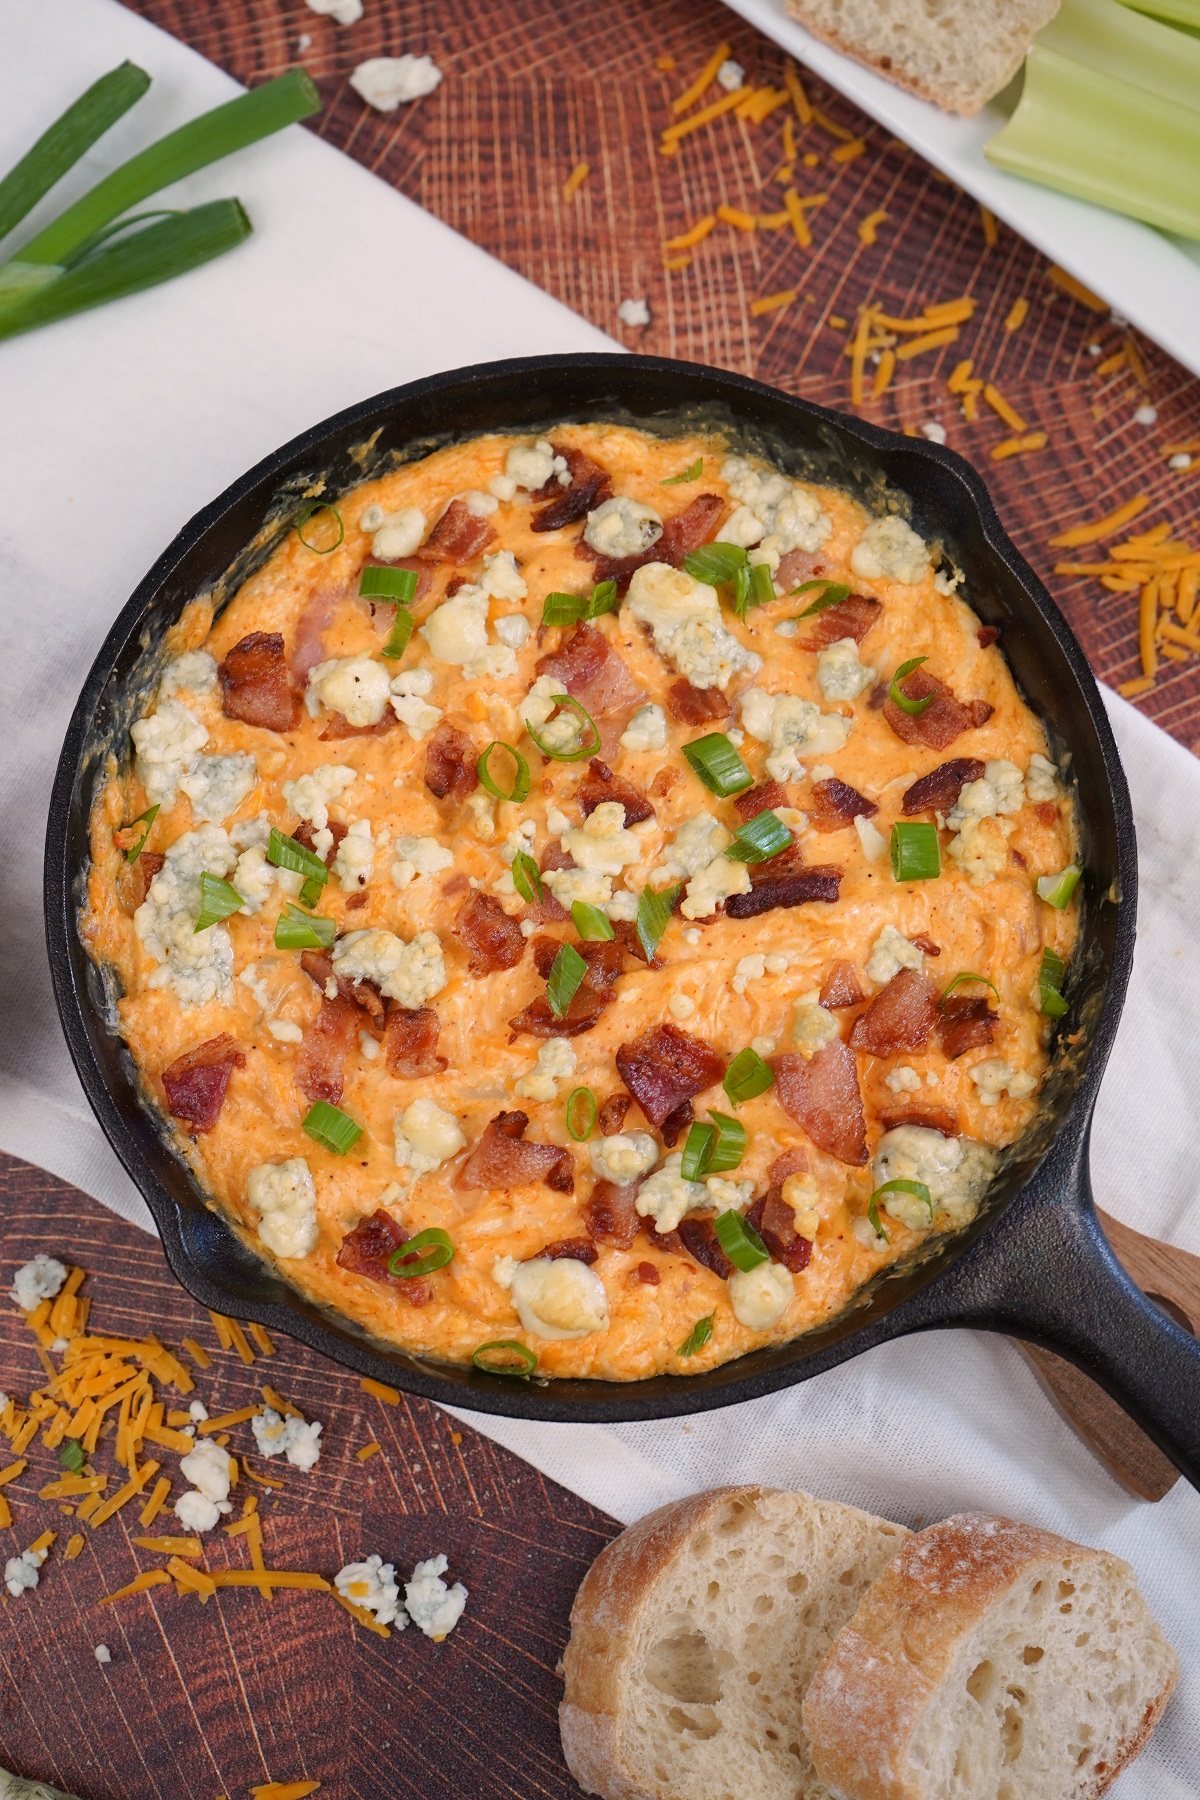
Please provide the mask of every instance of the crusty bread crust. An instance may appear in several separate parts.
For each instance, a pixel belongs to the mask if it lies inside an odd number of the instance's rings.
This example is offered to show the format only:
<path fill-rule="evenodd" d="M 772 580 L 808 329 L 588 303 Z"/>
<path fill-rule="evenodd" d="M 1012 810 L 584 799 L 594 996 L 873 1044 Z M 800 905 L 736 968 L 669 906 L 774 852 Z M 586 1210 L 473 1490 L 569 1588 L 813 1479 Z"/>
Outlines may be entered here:
<path fill-rule="evenodd" d="M 973 116 L 1011 81 L 1021 66 L 1032 37 L 1058 10 L 1059 0 L 1026 0 L 1031 14 L 1027 32 L 1002 60 L 994 56 L 990 66 L 980 68 L 971 84 L 929 82 L 897 56 L 875 52 L 832 24 L 821 7 L 811 0 L 786 0 L 787 10 L 818 40 L 881 75 L 885 79 L 944 110 L 964 116 Z"/>
<path fill-rule="evenodd" d="M 803 1717 L 817 1772 L 832 1788 L 858 1800 L 928 1800 L 927 1792 L 904 1773 L 913 1734 L 948 1672 L 959 1644 L 1018 1582 L 1061 1567 L 1064 1558 L 1126 1573 L 1128 1567 L 1106 1552 L 1084 1548 L 1040 1528 L 981 1513 L 955 1516 L 912 1537 L 880 1574 L 816 1670 L 803 1703 Z M 1144 1746 L 1176 1683 L 1172 1672 L 1134 1731 L 1127 1735 L 1097 1781 L 1078 1791 L 1078 1800 L 1097 1800 Z"/>
<path fill-rule="evenodd" d="M 621 1648 L 637 1638 L 645 1611 L 651 1606 L 655 1577 L 734 1493 L 755 1494 L 761 1489 L 723 1486 L 662 1507 L 625 1530 L 602 1551 L 585 1576 L 571 1609 L 571 1634 L 564 1657 L 565 1691 L 559 1714 L 561 1738 L 568 1767 L 586 1793 L 607 1795 L 610 1800 L 644 1800 L 647 1792 L 636 1771 L 627 1769 L 619 1753 L 620 1722 L 629 1669 Z"/>

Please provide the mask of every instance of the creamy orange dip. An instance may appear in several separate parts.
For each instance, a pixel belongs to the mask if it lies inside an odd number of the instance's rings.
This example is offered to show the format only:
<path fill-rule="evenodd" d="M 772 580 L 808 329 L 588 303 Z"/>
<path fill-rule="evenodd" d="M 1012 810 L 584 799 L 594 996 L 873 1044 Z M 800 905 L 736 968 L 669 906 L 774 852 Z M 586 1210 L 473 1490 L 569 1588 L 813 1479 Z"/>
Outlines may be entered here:
<path fill-rule="evenodd" d="M 492 435 L 444 449 L 357 488 L 288 536 L 218 616 L 197 600 L 175 632 L 160 687 L 95 807 L 85 938 L 92 954 L 120 976 L 119 1024 L 155 1105 L 170 1113 L 171 1065 L 222 1038 L 199 1082 L 183 1062 L 173 1086 L 179 1144 L 214 1203 L 293 1286 L 396 1346 L 459 1363 L 495 1341 L 524 1345 L 543 1375 L 627 1379 L 699 1371 L 828 1322 L 880 1271 L 974 1216 L 1000 1151 L 1030 1123 L 1047 1063 L 1049 1022 L 1038 1009 L 1043 948 L 1070 958 L 1077 908 L 1044 903 L 1035 884 L 1073 864 L 1075 825 L 1044 735 L 968 602 L 969 585 L 897 517 L 874 521 L 845 493 L 784 477 L 706 435 L 660 439 L 624 427 L 563 426 L 547 442 Z M 331 867 L 307 901 L 336 941 L 306 957 L 273 941 L 303 879 L 268 860 L 272 826 Z M 608 921 L 616 935 L 559 1030 L 532 1036 L 520 1019 L 546 1013 L 550 962 Z M 732 595 L 669 565 L 701 528 L 705 541 L 740 546 L 757 603 L 740 616 Z M 583 624 L 540 626 L 547 594 L 590 596 L 607 554 L 646 560 L 614 608 Z M 414 631 L 401 657 L 383 656 L 398 608 L 358 597 L 366 562 L 420 572 Z M 713 1176 L 696 1155 L 681 1174 L 690 1111 L 704 1125 L 714 1110 L 746 1129 L 741 1160 Z M 757 797 L 711 792 L 682 749 L 717 733 L 744 763 Z M 494 799 L 473 767 L 492 740 L 517 748 L 530 773 L 526 799 Z M 937 839 L 940 874 L 898 881 L 888 852 L 897 822 Z M 447 1235 L 454 1255 L 428 1276 L 389 1275 L 387 1256 L 430 1227 Z M 341 1155 L 301 1128 L 322 1091 L 362 1132 Z M 734 834 L 759 810 L 792 845 L 768 862 L 739 861 Z M 720 1071 L 750 1049 L 774 1085 L 735 1106 Z M 638 940 L 639 900 L 674 889 L 654 967 Z M 202 872 L 233 888 L 238 911 L 197 933 Z M 678 1057 L 704 1083 L 656 1123 Z M 567 1131 L 567 1102 L 585 1088 L 599 1111 L 585 1140 Z M 515 1187 L 505 1156 L 551 1145 Z M 486 766 L 509 793 L 517 765 L 499 749 Z M 898 688 L 912 712 L 884 698 L 899 666 L 926 659 Z M 158 801 L 141 862 L 126 860 L 146 827 L 129 823 Z M 550 530 L 540 524 L 583 503 L 584 515 Z M 910 790 L 940 769 L 933 803 Z M 588 1095 L 575 1096 L 573 1123 L 588 1126 Z M 590 1028 L 566 1034 L 592 994 Z M 487 967 L 496 935 L 511 966 Z M 554 704 L 572 682 L 583 710 Z"/>

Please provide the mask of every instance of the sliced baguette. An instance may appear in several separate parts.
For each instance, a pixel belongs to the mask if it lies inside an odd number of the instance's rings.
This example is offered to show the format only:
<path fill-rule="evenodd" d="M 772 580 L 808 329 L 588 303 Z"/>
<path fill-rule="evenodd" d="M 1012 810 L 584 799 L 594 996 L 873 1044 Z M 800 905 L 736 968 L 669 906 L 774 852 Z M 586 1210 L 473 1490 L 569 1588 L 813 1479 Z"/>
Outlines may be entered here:
<path fill-rule="evenodd" d="M 788 0 L 788 11 L 816 37 L 945 110 L 972 116 L 1010 81 L 1020 67 L 1034 34 L 1058 12 L 1059 0 Z"/>
<path fill-rule="evenodd" d="M 749 1486 L 715 1489 L 658 1510 L 624 1532 L 604 1550 L 585 1578 L 573 1606 L 559 1725 L 567 1764 L 585 1791 L 612 1800 L 814 1800 L 825 1793 L 815 1782 L 800 1719 L 800 1702 L 810 1674 L 869 1585 L 910 1535 L 904 1528 L 849 1507 L 794 1493 Z"/>
<path fill-rule="evenodd" d="M 966 1513 L 913 1535 L 881 1575 L 832 1646 L 809 1685 L 802 1712 L 817 1772 L 845 1800 L 1094 1800 L 1142 1749 L 1176 1682 L 1177 1659 L 1150 1616 L 1128 1564 L 1106 1552 L 1084 1548 L 1043 1530 L 989 1515 Z"/>

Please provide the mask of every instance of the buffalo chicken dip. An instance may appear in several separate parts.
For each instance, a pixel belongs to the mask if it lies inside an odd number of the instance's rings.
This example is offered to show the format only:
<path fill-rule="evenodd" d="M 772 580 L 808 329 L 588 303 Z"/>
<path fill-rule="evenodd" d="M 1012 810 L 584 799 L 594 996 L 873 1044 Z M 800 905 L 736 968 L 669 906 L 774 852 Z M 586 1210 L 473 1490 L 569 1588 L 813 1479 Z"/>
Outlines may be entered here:
<path fill-rule="evenodd" d="M 185 613 L 153 698 L 97 802 L 85 934 L 92 955 L 117 973 L 119 1028 L 204 1188 L 242 1236 L 304 1293 L 403 1349 L 511 1374 L 629 1379 L 698 1371 L 830 1321 L 880 1271 L 973 1218 L 1003 1150 L 1032 1119 L 1077 924 L 1073 811 L 1039 722 L 1019 698 L 996 637 L 971 611 L 959 573 L 898 514 L 872 518 L 847 494 L 792 478 L 705 435 L 664 439 L 617 427 L 567 426 L 542 439 L 490 436 L 442 449 L 326 504 L 318 498 L 216 619 L 203 599 Z"/>

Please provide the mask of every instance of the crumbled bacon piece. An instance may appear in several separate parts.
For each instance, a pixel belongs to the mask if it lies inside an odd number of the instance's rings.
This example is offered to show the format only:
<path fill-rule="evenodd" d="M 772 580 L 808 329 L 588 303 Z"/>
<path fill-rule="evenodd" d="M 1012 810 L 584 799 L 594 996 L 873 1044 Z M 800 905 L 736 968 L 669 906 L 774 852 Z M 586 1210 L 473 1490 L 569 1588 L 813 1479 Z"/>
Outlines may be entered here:
<path fill-rule="evenodd" d="M 930 697 L 930 704 L 917 714 L 908 714 L 889 696 L 883 704 L 884 717 L 896 736 L 908 743 L 921 745 L 937 750 L 944 749 L 965 731 L 982 726 L 992 715 L 994 708 L 984 700 L 959 701 L 947 685 L 921 666 L 904 678 L 899 685 L 905 698 L 915 702 Z"/>
<path fill-rule="evenodd" d="M 659 1129 L 665 1145 L 669 1149 L 673 1148 L 681 1135 L 689 1129 L 694 1120 L 694 1111 L 690 1099 L 679 1103 L 663 1121 Z"/>
<path fill-rule="evenodd" d="M 947 1138 L 959 1135 L 958 1121 L 954 1113 L 942 1108 L 912 1106 L 884 1112 L 880 1118 L 884 1131 L 890 1131 L 904 1125 L 915 1126 L 936 1131 Z"/>
<path fill-rule="evenodd" d="M 902 968 L 874 998 L 865 1012 L 855 1021 L 849 1041 L 854 1050 L 880 1057 L 889 1057 L 903 1051 L 917 1051 L 923 1049 L 940 1016 L 937 989 L 932 981 L 918 969 Z"/>
<path fill-rule="evenodd" d="M 526 942 L 518 919 L 507 916 L 498 899 L 474 889 L 456 915 L 451 928 L 453 933 L 466 947 L 470 955 L 469 968 L 473 975 L 479 976 L 516 966 L 523 956 Z"/>
<path fill-rule="evenodd" d="M 551 1260 L 576 1260 L 588 1265 L 594 1264 L 597 1260 L 598 1254 L 592 1242 L 586 1236 L 555 1241 L 546 1245 L 537 1253 L 539 1257 Z"/>
<path fill-rule="evenodd" d="M 330 741 L 362 736 L 378 736 L 386 734 L 397 724 L 397 716 L 389 705 L 378 721 L 371 725 L 359 726 L 351 724 L 342 713 L 335 711 L 327 715 L 323 730 L 319 734 L 319 741 Z"/>
<path fill-rule="evenodd" d="M 902 812 L 907 816 L 927 811 L 949 813 L 957 802 L 964 785 L 982 778 L 985 771 L 985 762 L 974 758 L 957 758 L 944 763 L 911 785 L 905 792 L 902 799 Z"/>
<path fill-rule="evenodd" d="M 294 728 L 299 714 L 299 698 L 293 686 L 282 635 L 277 633 L 251 632 L 232 647 L 218 668 L 222 691 L 222 710 L 225 716 L 258 727 L 284 732 Z"/>
<path fill-rule="evenodd" d="M 937 958 L 941 953 L 941 948 L 926 933 L 916 933 L 910 940 L 914 947 L 921 950 L 924 954 Z"/>
<path fill-rule="evenodd" d="M 390 1258 L 408 1241 L 410 1235 L 386 1210 L 380 1209 L 361 1220 L 343 1239 L 336 1257 L 336 1264 L 349 1272 L 395 1288 L 412 1306 L 425 1306 L 433 1297 L 433 1286 L 423 1277 L 405 1277 L 392 1273 L 389 1267 Z"/>
<path fill-rule="evenodd" d="M 622 1130 L 627 1112 L 632 1102 L 629 1094 L 612 1094 L 600 1105 L 598 1117 L 598 1127 L 601 1134 L 606 1136 L 619 1134 Z"/>
<path fill-rule="evenodd" d="M 649 800 L 630 782 L 614 774 L 607 764 L 597 757 L 589 761 L 589 769 L 575 795 L 584 816 L 590 816 L 597 806 L 607 801 L 617 801 L 624 807 L 626 828 L 655 816 L 655 809 Z"/>
<path fill-rule="evenodd" d="M 361 1008 L 339 992 L 335 999 L 324 997 L 316 1020 L 307 1030 L 296 1061 L 295 1080 L 297 1087 L 311 1102 L 324 1101 L 337 1106 L 343 1093 L 345 1063 L 358 1041 L 358 1033 L 364 1022 Z"/>
<path fill-rule="evenodd" d="M 866 998 L 859 985 L 855 966 L 848 961 L 840 960 L 831 965 L 820 990 L 820 1004 L 828 1010 L 835 1010 L 856 1006 Z"/>
<path fill-rule="evenodd" d="M 837 1039 L 824 1046 L 809 1060 L 790 1052 L 775 1059 L 776 1090 L 781 1106 L 808 1134 L 814 1145 L 849 1165 L 863 1165 L 867 1160 L 864 1115 L 854 1053 L 844 1041 Z"/>
<path fill-rule="evenodd" d="M 614 986 L 623 965 L 623 945 L 615 939 L 581 944 L 576 947 L 588 965 L 588 971 L 561 1018 L 553 1014 L 546 996 L 539 996 L 509 1022 L 512 1033 L 545 1037 L 578 1035 L 592 1029 L 614 997 Z M 532 940 L 535 965 L 543 979 L 547 979 L 562 945 L 560 941 L 540 934 Z"/>
<path fill-rule="evenodd" d="M 732 710 L 732 703 L 719 688 L 697 688 L 685 679 L 679 679 L 671 685 L 666 696 L 666 708 L 676 720 L 689 726 L 727 718 Z"/>
<path fill-rule="evenodd" d="M 346 911 L 359 910 L 365 907 L 369 902 L 369 895 L 365 892 L 358 892 L 348 895 L 346 902 Z"/>
<path fill-rule="evenodd" d="M 585 1225 L 592 1239 L 624 1249 L 629 1248 L 642 1222 L 634 1205 L 640 1182 L 619 1185 L 606 1179 L 596 1183 L 583 1211 Z"/>
<path fill-rule="evenodd" d="M 559 529 L 582 519 L 612 494 L 611 479 L 607 471 L 580 450 L 563 445 L 553 445 L 554 452 L 566 461 L 571 478 L 569 486 L 563 489 L 555 475 L 533 497 L 543 503 L 532 516 L 529 527 L 537 534 Z"/>
<path fill-rule="evenodd" d="M 332 841 L 323 859 L 327 868 L 331 866 L 341 840 L 346 836 L 348 828 L 342 823 L 329 819 L 328 828 Z M 300 823 L 292 834 L 296 841 L 313 854 L 316 854 L 315 835 L 315 827 L 306 819 Z"/>
<path fill-rule="evenodd" d="M 581 620 L 555 651 L 539 659 L 534 669 L 538 676 L 548 674 L 562 681 L 566 692 L 578 700 L 594 718 L 632 708 L 642 699 L 642 691 L 635 683 L 626 664 L 599 629 Z"/>
<path fill-rule="evenodd" d="M 223 1033 L 180 1055 L 163 1070 L 161 1077 L 170 1115 L 185 1122 L 193 1132 L 206 1132 L 214 1127 L 220 1114 L 233 1068 L 245 1066 L 246 1058 L 236 1040 L 229 1034 Z"/>
<path fill-rule="evenodd" d="M 983 625 L 978 628 L 977 637 L 980 647 L 985 648 L 990 647 L 997 642 L 1001 634 L 1000 629 L 994 626 Z"/>
<path fill-rule="evenodd" d="M 851 825 L 856 817 L 870 818 L 878 812 L 877 805 L 837 778 L 832 777 L 812 783 L 812 799 L 809 809 L 810 822 L 820 832 L 832 832 L 844 829 Z"/>
<path fill-rule="evenodd" d="M 725 1254 L 717 1238 L 712 1220 L 706 1217 L 688 1214 L 682 1219 L 677 1229 L 677 1234 L 686 1252 L 700 1265 L 707 1268 L 721 1279 L 727 1280 L 733 1272 L 733 1266 Z"/>
<path fill-rule="evenodd" d="M 795 548 L 783 555 L 774 576 L 775 584 L 787 593 L 806 581 L 818 578 L 826 573 L 827 566 L 820 553 L 814 553 Z"/>
<path fill-rule="evenodd" d="M 660 1284 L 661 1277 L 658 1268 L 654 1263 L 647 1261 L 640 1261 L 633 1273 L 637 1281 L 642 1284 L 656 1286 Z"/>
<path fill-rule="evenodd" d="M 774 1195 L 781 1198 L 784 1184 L 791 1175 L 807 1173 L 809 1166 L 808 1154 L 803 1145 L 796 1144 L 779 1154 L 768 1168 L 766 1177 L 768 1184 L 766 1199 Z"/>
<path fill-rule="evenodd" d="M 771 862 L 751 867 L 752 890 L 748 893 L 733 896 L 725 902 L 727 917 L 750 918 L 777 908 L 788 908 L 815 901 L 830 903 L 837 902 L 843 869 L 829 865 L 777 869 L 781 859 L 777 858 Z"/>
<path fill-rule="evenodd" d="M 948 1060 L 954 1061 L 971 1049 L 991 1044 L 1000 1015 L 991 1008 L 985 996 L 975 997 L 951 993 L 941 1001 L 938 1027 L 942 1048 Z"/>
<path fill-rule="evenodd" d="M 443 799 L 449 796 L 458 801 L 464 800 L 477 786 L 477 751 L 473 740 L 465 733 L 447 721 L 442 719 L 429 739 L 426 750 L 424 776 L 425 785 L 436 798 Z"/>
<path fill-rule="evenodd" d="M 290 664 L 293 683 L 298 691 L 303 691 L 310 669 L 326 658 L 324 635 L 332 620 L 342 590 L 324 589 L 312 595 L 305 605 L 297 621 Z"/>
<path fill-rule="evenodd" d="M 355 1006 L 368 1016 L 364 1022 L 373 1027 L 381 1027 L 387 1007 L 378 987 L 369 981 L 355 980 L 335 974 L 332 959 L 327 952 L 307 950 L 300 954 L 301 967 L 323 994 L 328 995 L 328 983 L 332 980 L 336 982 L 339 997 Z"/>
<path fill-rule="evenodd" d="M 1036 816 L 1041 824 L 1045 826 L 1052 826 L 1058 818 L 1058 806 L 1050 800 L 1036 803 L 1035 810 Z"/>
<path fill-rule="evenodd" d="M 386 1063 L 389 1073 L 408 1080 L 438 1074 L 447 1067 L 447 1059 L 436 1052 L 441 1023 L 437 1012 L 429 1006 L 406 1010 L 393 1000 L 387 1010 L 384 1043 Z"/>
<path fill-rule="evenodd" d="M 779 783 L 772 780 L 743 791 L 733 799 L 734 808 L 743 822 L 747 822 L 765 810 L 777 810 L 791 806 L 787 790 Z"/>
<path fill-rule="evenodd" d="M 758 1233 L 771 1257 L 794 1273 L 798 1273 L 808 1266 L 812 1251 L 812 1241 L 801 1236 L 796 1230 L 794 1209 L 773 1189 L 753 1204 L 745 1214 L 746 1222 Z"/>
<path fill-rule="evenodd" d="M 586 942 L 573 946 L 588 966 L 588 972 L 581 986 L 589 983 L 598 988 L 610 988 L 615 982 L 623 969 L 623 946 L 615 939 Z M 545 934 L 539 934 L 530 941 L 534 963 L 538 973 L 544 979 L 548 979 L 555 960 L 563 945 L 563 941 Z"/>
<path fill-rule="evenodd" d="M 495 540 L 495 532 L 488 519 L 472 514 L 465 501 L 460 497 L 452 500 L 434 526 L 425 543 L 419 547 L 415 557 L 424 563 L 467 563 L 476 557 Z"/>
<path fill-rule="evenodd" d="M 665 521 L 661 535 L 646 551 L 624 558 L 599 557 L 582 539 L 576 547 L 576 555 L 595 560 L 595 577 L 596 581 L 615 580 L 619 592 L 624 593 L 635 571 L 651 562 L 680 567 L 685 556 L 713 537 L 718 521 L 725 509 L 725 502 L 716 495 L 704 494 L 696 497 L 684 510 Z"/>
<path fill-rule="evenodd" d="M 797 640 L 801 648 L 818 651 L 848 636 L 860 644 L 881 613 L 882 607 L 879 601 L 852 593 L 844 601 L 824 609 L 814 616 L 806 636 Z"/>
<path fill-rule="evenodd" d="M 663 766 L 655 775 L 650 786 L 650 794 L 653 799 L 665 799 L 684 778 L 679 770 L 669 766 Z"/>
<path fill-rule="evenodd" d="M 131 917 L 147 897 L 151 882 L 164 866 L 165 858 L 164 854 L 143 851 L 133 863 L 128 863 L 122 858 L 115 880 L 115 889 L 119 907 Z"/>
<path fill-rule="evenodd" d="M 617 1049 L 615 1062 L 622 1080 L 652 1125 L 662 1128 L 682 1105 L 717 1083 L 725 1075 L 725 1059 L 704 1041 L 690 1036 L 673 1025 L 661 1023 Z"/>
<path fill-rule="evenodd" d="M 572 1192 L 574 1180 L 574 1164 L 569 1152 L 560 1146 L 522 1140 L 529 1121 L 524 1111 L 502 1111 L 491 1120 L 460 1171 L 457 1184 L 461 1188 L 509 1189 L 540 1182 L 559 1192 Z"/>

